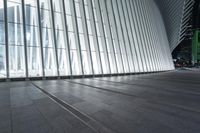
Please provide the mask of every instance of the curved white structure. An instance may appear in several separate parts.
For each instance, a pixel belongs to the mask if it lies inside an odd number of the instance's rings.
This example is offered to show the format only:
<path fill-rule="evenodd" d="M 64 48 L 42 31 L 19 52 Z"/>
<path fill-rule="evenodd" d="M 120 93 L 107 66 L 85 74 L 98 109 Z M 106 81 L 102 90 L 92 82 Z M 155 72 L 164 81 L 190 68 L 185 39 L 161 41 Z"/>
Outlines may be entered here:
<path fill-rule="evenodd" d="M 173 51 L 185 37 L 186 36 L 186 32 L 189 27 L 189 24 L 191 15 L 195 1 L 193 0 L 155 0 L 160 10 L 164 20 L 170 45 L 171 52 L 172 51 Z"/>
<path fill-rule="evenodd" d="M 93 75 L 116 74 L 131 73 L 148 72 L 172 70 L 174 68 L 170 50 L 169 43 L 162 15 L 154 0 L 0 0 L 0 57 L 0 78 L 40 77 L 86 75 Z"/>

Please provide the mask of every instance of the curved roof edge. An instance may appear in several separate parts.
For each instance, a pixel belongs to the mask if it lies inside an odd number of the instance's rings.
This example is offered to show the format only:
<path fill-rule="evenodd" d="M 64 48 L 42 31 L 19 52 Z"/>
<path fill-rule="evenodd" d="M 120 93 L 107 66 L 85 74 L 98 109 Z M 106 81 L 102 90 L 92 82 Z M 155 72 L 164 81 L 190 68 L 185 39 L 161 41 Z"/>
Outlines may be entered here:
<path fill-rule="evenodd" d="M 185 38 L 187 29 L 189 28 L 189 23 L 195 1 L 193 0 L 154 0 L 159 8 L 163 18 L 165 25 L 169 42 L 171 53 Z"/>

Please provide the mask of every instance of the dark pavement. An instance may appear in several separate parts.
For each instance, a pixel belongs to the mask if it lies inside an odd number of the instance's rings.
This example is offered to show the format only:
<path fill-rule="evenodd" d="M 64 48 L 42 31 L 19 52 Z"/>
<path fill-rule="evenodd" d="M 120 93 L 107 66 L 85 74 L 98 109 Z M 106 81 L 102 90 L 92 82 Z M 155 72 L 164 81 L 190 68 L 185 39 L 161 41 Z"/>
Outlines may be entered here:
<path fill-rule="evenodd" d="M 0 83 L 0 133 L 200 133 L 200 71 L 190 71 L 180 70 L 178 71 L 149 74 L 125 76 L 113 77 L 91 78 L 86 79 L 60 80 L 26 81 L 28 82 L 4 82 Z"/>

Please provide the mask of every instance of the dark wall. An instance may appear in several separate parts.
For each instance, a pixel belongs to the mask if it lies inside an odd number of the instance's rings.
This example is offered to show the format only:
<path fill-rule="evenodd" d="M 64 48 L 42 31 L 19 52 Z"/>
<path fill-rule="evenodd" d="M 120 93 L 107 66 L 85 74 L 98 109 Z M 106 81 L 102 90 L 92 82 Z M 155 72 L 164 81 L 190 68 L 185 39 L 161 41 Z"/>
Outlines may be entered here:
<path fill-rule="evenodd" d="M 200 0 L 195 0 L 195 2 L 193 14 L 193 29 L 195 29 L 200 28 Z"/>

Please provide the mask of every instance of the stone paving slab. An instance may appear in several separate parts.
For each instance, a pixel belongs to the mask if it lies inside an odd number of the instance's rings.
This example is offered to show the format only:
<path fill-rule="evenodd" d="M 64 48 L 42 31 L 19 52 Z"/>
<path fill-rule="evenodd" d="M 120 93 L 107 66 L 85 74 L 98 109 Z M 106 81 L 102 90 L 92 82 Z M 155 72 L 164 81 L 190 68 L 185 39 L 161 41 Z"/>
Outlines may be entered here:
<path fill-rule="evenodd" d="M 82 79 L 63 80 L 49 80 L 18 82 L 8 82 L 0 83 L 0 133 L 97 133 L 95 132 L 102 133 L 199 133 L 200 129 L 199 125 L 200 123 L 200 81 L 200 72 L 188 71 L 175 71 L 173 72 L 125 76 Z"/>

